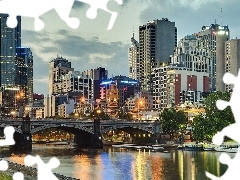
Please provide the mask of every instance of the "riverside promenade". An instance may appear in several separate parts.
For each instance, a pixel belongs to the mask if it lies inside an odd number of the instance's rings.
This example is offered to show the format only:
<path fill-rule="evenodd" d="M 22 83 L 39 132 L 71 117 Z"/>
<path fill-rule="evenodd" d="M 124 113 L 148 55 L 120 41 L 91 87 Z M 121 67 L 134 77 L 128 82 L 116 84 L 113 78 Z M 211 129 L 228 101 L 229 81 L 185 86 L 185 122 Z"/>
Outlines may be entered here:
<path fill-rule="evenodd" d="M 24 180 L 37 180 L 37 168 L 32 167 L 19 164 L 8 161 L 6 162 L 8 162 L 8 166 L 9 166 L 7 171 L 5 171 L 1 172 L 12 177 L 13 174 L 17 172 L 22 172 L 24 175 Z M 54 173 L 56 177 L 60 180 L 80 180 L 75 178 L 65 176 L 60 174 Z"/>

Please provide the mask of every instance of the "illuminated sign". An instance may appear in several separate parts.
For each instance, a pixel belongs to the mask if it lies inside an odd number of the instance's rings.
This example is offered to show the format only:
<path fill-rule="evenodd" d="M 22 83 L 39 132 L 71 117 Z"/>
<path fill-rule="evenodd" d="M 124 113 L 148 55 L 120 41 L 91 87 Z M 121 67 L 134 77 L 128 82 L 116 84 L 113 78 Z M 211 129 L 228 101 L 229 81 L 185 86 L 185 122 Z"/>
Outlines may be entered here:
<path fill-rule="evenodd" d="M 131 81 L 121 80 L 121 83 L 133 84 L 137 84 L 139 82 L 135 81 Z"/>
<path fill-rule="evenodd" d="M 101 83 L 100 85 L 112 84 L 111 83 L 115 81 L 110 80 L 112 81 L 106 81 Z"/>
<path fill-rule="evenodd" d="M 21 90 L 17 87 L 6 87 L 5 90 L 14 90 L 16 91 Z"/>

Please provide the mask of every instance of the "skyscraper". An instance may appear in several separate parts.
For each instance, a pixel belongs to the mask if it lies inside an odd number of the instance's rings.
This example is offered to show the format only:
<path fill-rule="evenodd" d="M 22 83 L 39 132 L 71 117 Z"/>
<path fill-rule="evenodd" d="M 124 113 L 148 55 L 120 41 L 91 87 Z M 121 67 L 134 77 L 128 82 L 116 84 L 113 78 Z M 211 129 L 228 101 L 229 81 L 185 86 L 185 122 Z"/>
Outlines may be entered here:
<path fill-rule="evenodd" d="M 131 39 L 131 48 L 130 46 L 128 54 L 129 64 L 129 77 L 131 78 L 139 81 L 140 79 L 140 74 L 139 76 L 140 69 L 139 52 L 139 44 L 137 40 L 135 40 L 134 36 L 134 32 L 133 34 L 133 37 Z"/>
<path fill-rule="evenodd" d="M 66 59 L 62 57 L 57 56 L 57 58 L 53 59 L 49 64 L 49 95 L 52 95 L 62 93 L 61 79 L 63 75 L 66 75 L 69 71 L 73 71 L 75 69 L 71 68 L 71 62 L 70 62 Z"/>
<path fill-rule="evenodd" d="M 18 104 L 17 97 L 19 97 L 20 88 L 18 82 L 16 81 L 18 74 L 17 76 L 17 71 L 16 58 L 17 60 L 16 47 L 21 47 L 21 18 L 22 17 L 18 16 L 17 17 L 18 24 L 16 28 L 9 28 L 6 23 L 8 16 L 7 14 L 0 14 L 0 77 L 1 97 L 2 101 L 0 104 L 2 108 L 1 109 L 1 114 L 5 116 L 6 115 L 10 115 L 10 112 L 14 112 L 16 117 L 16 111 L 18 108 Z"/>
<path fill-rule="evenodd" d="M 104 80 L 108 78 L 108 72 L 105 68 L 99 67 L 95 69 L 93 69 L 87 70 L 82 73 L 85 77 L 86 75 L 89 76 L 91 78 L 92 88 L 91 86 L 92 92 L 92 96 L 91 94 L 92 100 L 92 101 L 96 102 L 96 99 L 100 99 L 100 83 Z"/>
<path fill-rule="evenodd" d="M 152 91 L 152 82 L 151 73 L 153 68 L 159 67 L 169 62 L 169 56 L 172 54 L 173 50 L 177 45 L 177 29 L 175 26 L 175 22 L 171 22 L 166 18 L 162 18 L 162 20 L 155 20 L 147 22 L 148 23 L 139 27 L 139 40 L 140 48 L 139 52 L 140 56 L 140 77 L 141 89 L 144 90 L 148 90 Z"/>
<path fill-rule="evenodd" d="M 228 84 L 230 85 L 225 84 L 222 79 L 225 73 L 228 72 L 236 76 L 237 76 L 239 71 L 240 65 L 240 39 L 230 39 L 232 40 L 225 41 L 223 47 L 219 48 L 217 46 L 217 62 L 218 62 L 216 66 L 217 67 L 216 78 L 216 90 L 225 91 L 231 91 L 233 88 L 233 84 Z"/>
<path fill-rule="evenodd" d="M 221 26 L 215 23 L 216 24 L 212 24 L 209 26 L 203 26 L 201 32 L 195 34 L 199 38 L 198 42 L 198 46 L 195 52 L 192 53 L 196 54 L 200 52 L 198 51 L 204 48 L 206 52 L 206 56 L 208 56 L 210 60 L 208 68 L 209 68 L 209 72 L 210 86 L 211 91 L 215 91 L 216 89 L 216 76 L 218 72 L 217 68 L 219 69 L 223 68 L 221 64 L 222 64 L 224 56 L 223 57 L 224 45 L 225 41 L 229 40 L 230 34 L 230 32 L 228 26 Z"/>
<path fill-rule="evenodd" d="M 0 38 L 1 36 L 0 43 L 1 46 L 0 51 L 0 79 L 0 83 L 1 87 L 11 87 L 16 86 L 16 84 L 15 80 L 17 75 L 16 74 L 16 66 L 15 62 L 16 58 L 16 47 L 21 47 L 21 17 L 17 17 L 18 24 L 16 28 L 9 28 L 6 24 L 6 23 L 8 16 L 7 14 L 0 14 Z"/>
<path fill-rule="evenodd" d="M 24 102 L 25 104 L 34 102 L 33 101 L 33 58 L 31 49 L 28 47 L 17 47 L 16 50 L 16 56 L 17 54 L 16 61 L 16 76 L 15 80 L 16 84 L 20 89 L 20 91 L 24 93 Z"/>
<path fill-rule="evenodd" d="M 203 26 L 201 31 L 197 33 L 191 34 L 193 35 L 188 35 L 181 39 L 178 44 L 178 47 L 174 49 L 174 53 L 171 57 L 171 64 L 178 64 L 182 66 L 187 68 L 192 71 L 203 72 L 207 72 L 209 75 L 209 83 L 210 91 L 214 91 L 217 89 L 223 89 L 224 85 L 220 82 L 223 76 L 223 72 L 225 72 L 224 67 L 225 69 L 225 61 L 224 52 L 225 42 L 229 40 L 230 33 L 228 26 L 221 26 L 215 23 L 208 26 Z M 220 80 L 216 85 L 216 79 Z"/>

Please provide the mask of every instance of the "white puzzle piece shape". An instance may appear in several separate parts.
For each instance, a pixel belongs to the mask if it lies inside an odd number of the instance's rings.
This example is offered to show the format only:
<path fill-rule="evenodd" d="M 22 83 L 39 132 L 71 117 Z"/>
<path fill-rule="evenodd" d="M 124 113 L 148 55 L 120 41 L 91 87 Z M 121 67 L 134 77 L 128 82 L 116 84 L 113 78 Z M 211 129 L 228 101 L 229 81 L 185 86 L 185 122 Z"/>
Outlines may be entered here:
<path fill-rule="evenodd" d="M 48 163 L 46 165 L 43 161 L 38 155 L 34 157 L 35 156 L 27 155 L 24 159 L 24 161 L 25 165 L 30 166 L 37 164 L 38 176 L 38 180 L 58 180 L 58 178 L 52 173 L 52 169 L 53 169 L 57 168 L 60 164 L 60 162 L 56 157 L 52 157 Z"/>
<path fill-rule="evenodd" d="M 79 25 L 79 21 L 78 19 L 73 17 L 69 17 L 70 12 L 72 8 L 74 1 L 75 0 L 60 0 L 62 1 L 54 0 L 1 0 L 0 3 L 0 13 L 10 14 L 7 20 L 7 26 L 11 28 L 13 28 L 17 26 L 17 16 L 23 16 L 33 18 L 35 19 L 34 28 L 38 31 L 43 29 L 44 28 L 44 24 L 42 20 L 39 17 L 45 13 L 53 9 L 55 9 L 58 14 L 62 20 L 66 22 L 71 28 L 76 29 Z"/>
<path fill-rule="evenodd" d="M 13 127 L 11 126 L 7 126 L 9 127 L 5 127 L 4 130 L 5 139 L 1 140 L 0 141 L 0 147 L 3 146 L 5 146 L 14 145 L 15 143 L 13 136 L 15 131 Z"/>
<path fill-rule="evenodd" d="M 91 7 L 87 10 L 86 15 L 89 19 L 95 19 L 97 16 L 97 11 L 100 9 L 105 11 L 111 14 L 111 17 L 108 25 L 107 30 L 111 30 L 116 20 L 118 13 L 116 12 L 110 11 L 107 6 L 109 1 L 111 0 L 96 0 L 98 1 L 94 0 L 75 0 L 81 2 L 82 2 L 86 4 L 89 4 Z M 114 0 L 120 5 L 122 5 L 122 0 Z"/>

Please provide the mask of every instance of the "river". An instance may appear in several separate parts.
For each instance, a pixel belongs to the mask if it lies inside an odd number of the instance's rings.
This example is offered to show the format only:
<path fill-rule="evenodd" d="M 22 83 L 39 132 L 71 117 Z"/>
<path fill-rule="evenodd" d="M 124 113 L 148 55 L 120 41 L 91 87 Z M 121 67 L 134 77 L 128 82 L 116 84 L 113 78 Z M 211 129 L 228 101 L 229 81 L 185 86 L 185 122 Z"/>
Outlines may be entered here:
<path fill-rule="evenodd" d="M 227 166 L 220 163 L 218 159 L 220 152 L 202 151 L 203 152 L 175 150 L 168 152 L 170 153 L 131 150 L 121 149 L 109 147 L 105 147 L 100 150 L 92 150 L 86 149 L 80 150 L 76 150 L 70 147 L 58 146 L 33 145 L 33 150 L 26 154 L 40 155 L 44 162 L 48 162 L 49 159 L 54 156 L 60 160 L 61 164 L 58 168 L 54 169 L 53 172 L 83 180 L 203 180 L 207 179 L 205 175 L 205 170 L 217 176 L 221 176 L 226 170 Z M 24 155 L 19 152 L 12 152 L 9 150 L 2 150 L 0 152 L 0 157 L 13 162 L 24 164 Z M 233 157 L 234 153 L 229 155 Z"/>

